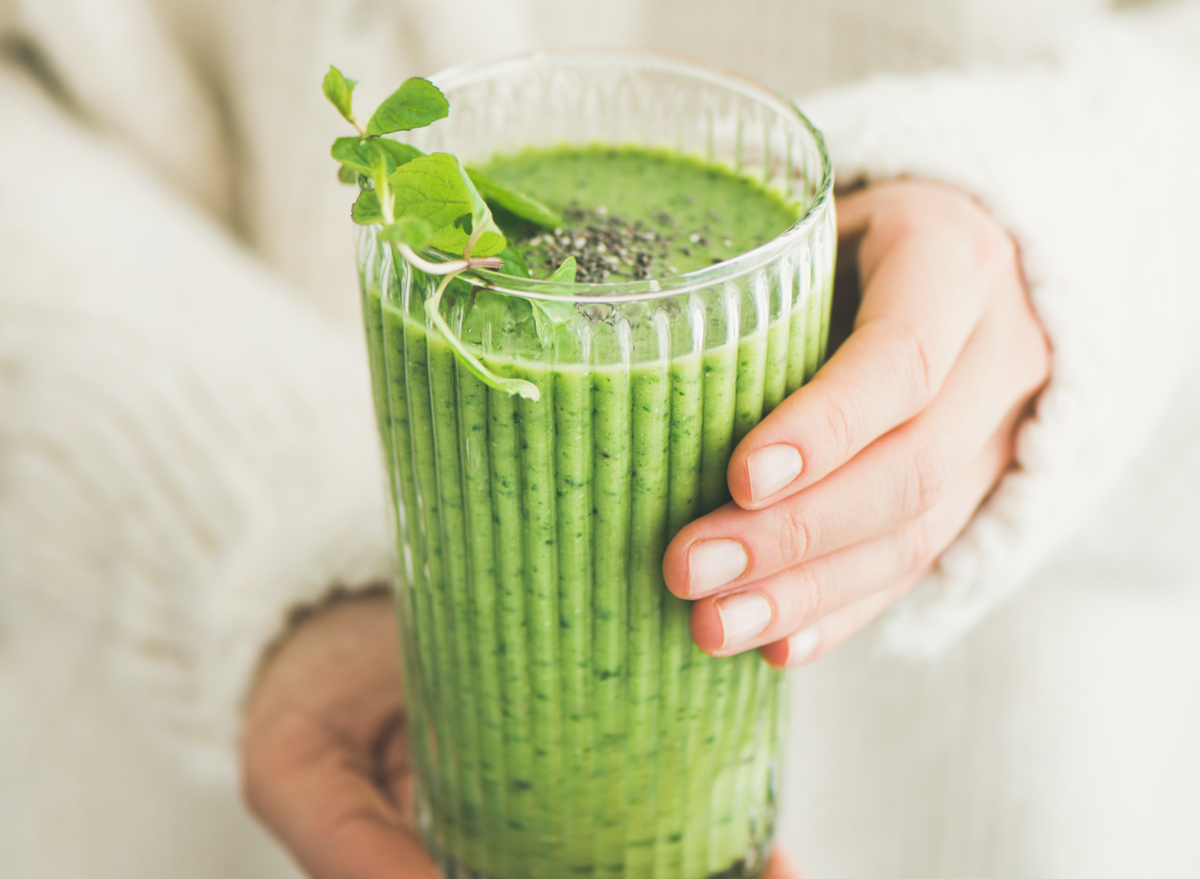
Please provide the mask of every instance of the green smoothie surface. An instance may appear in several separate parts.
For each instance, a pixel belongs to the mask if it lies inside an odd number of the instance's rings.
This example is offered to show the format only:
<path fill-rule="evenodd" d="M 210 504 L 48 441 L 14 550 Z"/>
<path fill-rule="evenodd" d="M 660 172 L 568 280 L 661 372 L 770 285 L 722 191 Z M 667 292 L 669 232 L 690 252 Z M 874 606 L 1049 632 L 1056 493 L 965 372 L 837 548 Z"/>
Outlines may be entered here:
<path fill-rule="evenodd" d="M 565 146 L 549 149 L 528 148 L 516 154 L 496 157 L 482 169 L 489 177 L 530 195 L 563 214 L 564 227 L 554 230 L 540 229 L 497 213 L 497 218 L 536 277 L 547 278 L 568 255 L 576 258 L 578 282 L 589 283 L 668 277 L 710 266 L 760 246 L 787 230 L 798 219 L 798 209 L 755 181 L 718 166 L 663 150 L 595 145 L 587 147 Z"/>

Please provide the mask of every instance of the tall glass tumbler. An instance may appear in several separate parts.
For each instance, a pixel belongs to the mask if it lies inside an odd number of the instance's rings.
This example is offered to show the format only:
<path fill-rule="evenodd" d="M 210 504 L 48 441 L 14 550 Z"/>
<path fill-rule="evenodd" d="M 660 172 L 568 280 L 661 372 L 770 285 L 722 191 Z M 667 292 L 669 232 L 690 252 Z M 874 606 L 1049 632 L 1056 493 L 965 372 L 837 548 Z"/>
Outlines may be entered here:
<path fill-rule="evenodd" d="M 423 311 L 437 281 L 401 262 L 364 226 L 358 243 L 361 285 L 378 423 L 389 475 L 398 557 L 397 598 L 421 832 L 449 878 L 548 879 L 588 875 L 625 879 L 700 879 L 758 875 L 771 845 L 779 744 L 786 712 L 783 679 L 754 653 L 716 660 L 700 652 L 689 638 L 688 604 L 667 593 L 660 568 L 665 546 L 680 526 L 728 501 L 726 470 L 732 449 L 756 422 L 813 375 L 825 356 L 836 239 L 831 170 L 820 135 L 792 104 L 741 78 L 673 58 L 628 52 L 541 55 L 456 69 L 434 78 L 450 99 L 450 117 L 409 137 L 425 151 L 451 151 L 469 165 L 531 146 L 606 144 L 666 148 L 750 175 L 797 206 L 798 221 L 774 241 L 711 267 L 665 279 L 594 285 L 559 285 L 494 275 L 495 292 L 514 299 L 570 302 L 571 318 L 548 334 L 504 309 L 482 309 L 474 295 L 446 293 L 441 310 L 449 325 L 493 371 L 533 381 L 542 396 L 536 403 L 491 389 L 467 372 Z"/>

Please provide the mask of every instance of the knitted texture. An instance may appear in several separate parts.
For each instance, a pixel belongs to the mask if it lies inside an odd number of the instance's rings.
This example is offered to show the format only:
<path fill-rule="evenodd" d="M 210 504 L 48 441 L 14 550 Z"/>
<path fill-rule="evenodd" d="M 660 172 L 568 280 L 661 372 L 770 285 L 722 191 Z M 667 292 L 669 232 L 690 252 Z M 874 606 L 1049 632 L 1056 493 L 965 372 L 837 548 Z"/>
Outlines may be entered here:
<path fill-rule="evenodd" d="M 1142 21 L 1135 27 L 1109 19 L 1077 31 L 1059 47 L 1055 62 L 1017 73 L 939 73 L 910 78 L 884 78 L 818 95 L 804 104 L 825 134 L 841 180 L 913 177 L 943 181 L 974 195 L 1014 235 L 1030 294 L 1053 349 L 1052 379 L 1037 402 L 1035 415 L 1019 428 L 1015 471 L 1008 474 L 956 542 L 942 555 L 934 573 L 890 612 L 882 632 L 884 647 L 904 654 L 936 655 L 1018 587 L 1056 545 L 1084 523 L 1152 433 L 1197 350 L 1196 278 L 1200 276 L 1200 229 L 1193 206 L 1200 202 L 1200 178 L 1193 158 L 1200 149 L 1198 115 L 1180 110 L 1200 99 L 1197 63 L 1147 38 Z M 1183 25 L 1196 20 L 1195 8 L 1179 7 Z"/>
<path fill-rule="evenodd" d="M 319 600 L 332 586 L 371 582 L 386 572 L 387 543 L 364 352 L 356 327 L 347 192 L 337 188 L 325 150 L 340 125 L 316 89 L 325 64 L 333 60 L 364 80 L 363 107 L 399 77 L 484 55 L 505 54 L 541 43 L 613 42 L 636 30 L 631 4 L 578 39 L 538 31 L 541 5 L 532 1 L 494 24 L 462 1 L 437 19 L 428 4 L 331 1 L 295 8 L 278 0 L 196 4 L 175 0 L 0 0 L 0 31 L 34 43 L 61 78 L 70 106 L 59 106 L 27 78 L 0 65 L 0 625 L 39 611 L 96 639 L 114 691 L 200 774 L 232 780 L 239 706 L 264 646 L 279 636 L 290 608 Z M 1196 170 L 1195 1 L 1145 21 L 1123 14 L 1056 44 L 1040 35 L 1041 66 L 1006 72 L 944 73 L 876 80 L 802 101 L 827 134 L 840 178 L 915 176 L 946 181 L 976 195 L 1018 241 L 1033 301 L 1054 346 L 1054 375 L 1018 442 L 1019 471 L 1008 476 L 929 579 L 893 612 L 885 630 L 892 649 L 933 655 L 1004 599 L 1085 516 L 1144 443 L 1184 369 L 1194 331 Z M 810 3 L 806 26 L 837 19 L 837 34 L 871 31 L 864 45 L 895 44 L 887 29 L 899 13 L 865 1 L 860 5 Z M 953 58 L 937 49 L 962 40 L 941 30 L 906 35 L 903 70 Z M 758 32 L 782 59 L 800 14 Z M 921 15 L 934 22 L 946 8 L 983 9 L 983 3 L 928 0 Z M 864 51 L 839 77 L 869 70 L 874 53 Z M 722 60 L 750 70 L 753 40 L 740 56 Z M 3 666 L 0 677 L 32 672 Z"/>
<path fill-rule="evenodd" d="M 294 302 L 282 284 L 203 214 L 178 200 L 122 149 L 70 123 L 31 85 L 3 72 L 0 77 L 0 205 L 0 266 L 4 267 L 0 358 L 0 618 L 22 605 L 50 609 L 113 646 L 100 653 L 150 728 L 158 729 L 199 773 L 232 781 L 240 702 L 264 645 L 277 635 L 291 606 L 318 599 L 332 584 L 375 580 L 388 573 L 378 448 L 371 416 L 364 354 L 358 334 L 333 330 Z"/>

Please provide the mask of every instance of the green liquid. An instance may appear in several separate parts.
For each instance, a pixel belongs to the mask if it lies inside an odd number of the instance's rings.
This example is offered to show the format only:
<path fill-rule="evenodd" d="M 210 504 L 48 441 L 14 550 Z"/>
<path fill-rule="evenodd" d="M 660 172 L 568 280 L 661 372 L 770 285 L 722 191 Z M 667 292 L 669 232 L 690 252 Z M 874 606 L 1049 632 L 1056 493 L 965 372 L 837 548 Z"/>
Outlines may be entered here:
<path fill-rule="evenodd" d="M 623 326 L 582 315 L 544 344 L 526 324 L 489 327 L 478 321 L 470 295 L 447 296 L 446 317 L 494 371 L 536 383 L 542 398 L 535 403 L 490 389 L 460 367 L 446 341 L 425 326 L 422 310 L 430 279 L 409 272 L 403 284 L 392 275 L 387 291 L 364 284 L 364 306 L 378 418 L 393 494 L 402 580 L 398 598 L 422 830 L 449 875 L 462 868 L 496 879 L 555 879 L 574 874 L 633 879 L 755 875 L 769 846 L 773 822 L 776 748 L 785 714 L 781 676 L 753 653 L 713 660 L 694 647 L 688 629 L 688 604 L 666 592 L 660 565 L 668 540 L 683 524 L 729 500 L 724 476 L 732 448 L 763 415 L 816 370 L 827 326 L 827 278 L 806 297 L 785 285 L 772 290 L 770 312 L 749 332 L 743 291 L 710 291 L 706 338 L 729 338 L 700 352 L 676 338 L 697 329 L 679 316 L 652 315 Z M 743 312 L 743 325 L 722 326 L 723 303 Z"/>
<path fill-rule="evenodd" d="M 488 176 L 524 192 L 535 193 L 545 204 L 562 213 L 571 207 L 600 208 L 609 219 L 619 217 L 654 235 L 658 243 L 644 247 L 654 257 L 646 276 L 660 278 L 704 268 L 765 244 L 786 230 L 796 219 L 795 209 L 753 181 L 730 171 L 661 150 L 595 146 L 584 148 L 565 147 L 549 150 L 528 150 L 494 159 L 484 168 Z M 527 228 L 515 240 L 537 277 L 546 277 L 561 261 L 559 254 L 539 243 L 547 238 L 544 230 Z M 615 261 L 611 281 L 633 278 L 635 267 Z M 569 239 L 573 234 L 570 215 L 564 232 Z"/>

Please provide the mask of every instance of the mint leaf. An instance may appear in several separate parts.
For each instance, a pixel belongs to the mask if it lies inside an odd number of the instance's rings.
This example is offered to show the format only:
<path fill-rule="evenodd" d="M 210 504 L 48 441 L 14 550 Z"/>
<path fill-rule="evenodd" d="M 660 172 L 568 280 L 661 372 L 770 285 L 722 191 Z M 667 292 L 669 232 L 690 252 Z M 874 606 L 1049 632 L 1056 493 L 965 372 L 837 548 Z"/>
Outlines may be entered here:
<path fill-rule="evenodd" d="M 364 138 L 348 137 L 337 137 L 332 146 L 330 152 L 331 157 L 358 174 L 370 175 L 369 152 Z"/>
<path fill-rule="evenodd" d="M 384 137 L 370 138 L 349 136 L 336 138 L 330 152 L 331 157 L 355 172 L 368 176 L 372 174 L 371 161 L 372 142 L 385 151 L 387 156 L 387 170 L 390 175 L 396 168 L 424 154 L 414 147 Z"/>
<path fill-rule="evenodd" d="M 344 184 L 354 184 L 357 180 L 357 172 L 353 169 L 345 165 L 341 165 L 338 169 L 338 181 Z"/>
<path fill-rule="evenodd" d="M 476 254 L 475 250 L 484 235 L 495 235 L 506 245 L 503 233 L 496 224 L 487 204 L 474 185 L 462 164 L 456 159 L 462 180 L 470 194 L 472 201 L 472 225 L 471 234 L 464 252 L 464 256 L 487 256 L 492 254 L 481 253 Z"/>
<path fill-rule="evenodd" d="M 568 256 L 560 266 L 547 280 L 549 282 L 567 284 L 573 284 L 576 278 L 577 266 L 574 256 Z"/>
<path fill-rule="evenodd" d="M 555 325 L 567 324 L 571 319 L 574 311 L 574 303 L 566 301 L 553 301 L 529 300 L 533 308 L 533 314 L 538 335 L 543 345 L 548 344 Z M 577 267 L 574 257 L 568 256 L 561 265 L 547 280 L 552 283 L 570 284 L 575 282 Z"/>
<path fill-rule="evenodd" d="M 368 225 L 382 222 L 383 218 L 378 198 L 375 191 L 362 191 L 352 207 L 351 215 L 354 223 L 362 225 Z"/>
<path fill-rule="evenodd" d="M 428 80 L 415 77 L 407 80 L 377 108 L 366 127 L 366 135 L 376 135 L 424 127 L 448 115 L 448 104 L 441 91 Z"/>
<path fill-rule="evenodd" d="M 357 128 L 358 126 L 352 112 L 352 94 L 356 81 L 345 77 L 335 66 L 331 65 L 323 81 L 323 92 L 327 98 L 344 118 Z"/>
<path fill-rule="evenodd" d="M 528 279 L 533 275 L 522 255 L 509 243 L 499 255 L 504 260 L 504 265 L 499 271 L 504 274 L 516 277 Z"/>
<path fill-rule="evenodd" d="M 461 169 L 461 165 L 454 156 L 441 153 L 416 158 L 398 168 L 389 179 L 393 191 L 395 215 L 416 217 L 427 222 L 433 229 L 432 247 L 450 253 L 462 253 L 471 237 L 476 238 L 471 255 L 481 257 L 494 256 L 504 250 L 507 242 L 492 220 L 486 206 Z M 483 205 L 484 223 L 476 224 L 475 217 L 480 216 L 477 201 Z M 478 235 L 474 235 L 475 228 L 480 230 Z"/>
<path fill-rule="evenodd" d="M 555 325 L 563 325 L 570 321 L 573 311 L 573 304 L 568 302 L 552 302 L 536 300 L 529 300 L 535 322 L 536 331 L 540 341 L 544 347 L 550 343 Z"/>
<path fill-rule="evenodd" d="M 475 186 L 486 201 L 493 206 L 500 207 L 518 217 L 545 228 L 553 229 L 563 225 L 562 218 L 546 205 L 520 192 L 513 190 L 473 169 L 467 168 L 467 173 Z"/>
<path fill-rule="evenodd" d="M 425 155 L 422 151 L 410 145 L 384 137 L 373 139 L 379 146 L 383 148 L 387 156 L 389 174 L 393 173 L 396 168 L 414 159 Z"/>
<path fill-rule="evenodd" d="M 401 216 L 396 221 L 382 229 L 379 234 L 380 239 L 386 241 L 406 244 L 414 251 L 419 252 L 429 247 L 433 238 L 433 229 L 429 224 L 420 218 L 409 216 Z"/>
<path fill-rule="evenodd" d="M 464 322 L 464 332 L 471 324 L 480 329 L 486 325 L 499 326 L 508 314 L 510 297 L 486 291 L 480 291 L 475 294 L 473 305 Z"/>

